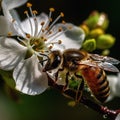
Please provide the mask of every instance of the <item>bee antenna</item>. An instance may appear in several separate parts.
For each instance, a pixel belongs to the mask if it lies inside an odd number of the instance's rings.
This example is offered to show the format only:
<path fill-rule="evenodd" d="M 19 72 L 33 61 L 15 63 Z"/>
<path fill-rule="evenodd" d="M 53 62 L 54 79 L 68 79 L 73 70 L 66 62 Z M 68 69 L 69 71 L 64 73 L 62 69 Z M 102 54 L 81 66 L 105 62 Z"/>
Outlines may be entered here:
<path fill-rule="evenodd" d="M 49 58 L 48 55 L 41 53 L 39 53 L 39 55 L 47 57 L 46 59 L 42 60 L 40 60 L 40 63 L 44 64 L 42 63 L 51 59 Z"/>

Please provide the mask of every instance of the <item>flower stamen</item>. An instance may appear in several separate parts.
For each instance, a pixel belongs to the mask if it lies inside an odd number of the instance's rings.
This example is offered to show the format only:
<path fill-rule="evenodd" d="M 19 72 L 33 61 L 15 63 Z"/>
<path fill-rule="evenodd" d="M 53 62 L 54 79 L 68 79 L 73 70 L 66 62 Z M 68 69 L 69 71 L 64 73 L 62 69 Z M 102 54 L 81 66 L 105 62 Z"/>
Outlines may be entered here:
<path fill-rule="evenodd" d="M 44 21 L 42 22 L 41 23 L 41 28 L 37 35 L 37 37 L 39 37 L 42 31 L 43 33 L 44 31 L 43 27 L 45 23 Z"/>
<path fill-rule="evenodd" d="M 28 11 L 24 11 L 24 15 L 25 13 L 29 21 L 31 31 L 31 35 L 33 35 L 33 29 L 32 22 L 28 13 Z"/>
<path fill-rule="evenodd" d="M 58 20 L 62 17 L 64 17 L 64 13 L 62 11 L 59 16 L 55 19 L 49 27 L 48 30 L 49 31 Z"/>
<path fill-rule="evenodd" d="M 33 11 L 34 19 L 33 17 L 35 26 L 34 36 L 36 36 L 38 31 L 38 23 L 36 15 L 37 14 L 39 13 L 35 10 Z"/>

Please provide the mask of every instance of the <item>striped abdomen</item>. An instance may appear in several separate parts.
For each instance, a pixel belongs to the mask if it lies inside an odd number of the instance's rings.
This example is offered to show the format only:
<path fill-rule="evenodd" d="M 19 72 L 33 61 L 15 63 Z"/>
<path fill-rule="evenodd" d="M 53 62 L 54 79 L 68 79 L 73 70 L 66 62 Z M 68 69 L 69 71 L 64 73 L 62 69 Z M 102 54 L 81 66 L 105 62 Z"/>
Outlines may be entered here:
<path fill-rule="evenodd" d="M 108 98 L 110 91 L 109 84 L 107 80 L 105 72 L 101 69 L 96 67 L 88 66 L 86 66 L 86 68 L 82 70 L 82 75 L 91 91 L 92 91 L 93 95 L 97 98 L 98 101 L 103 102 Z"/>

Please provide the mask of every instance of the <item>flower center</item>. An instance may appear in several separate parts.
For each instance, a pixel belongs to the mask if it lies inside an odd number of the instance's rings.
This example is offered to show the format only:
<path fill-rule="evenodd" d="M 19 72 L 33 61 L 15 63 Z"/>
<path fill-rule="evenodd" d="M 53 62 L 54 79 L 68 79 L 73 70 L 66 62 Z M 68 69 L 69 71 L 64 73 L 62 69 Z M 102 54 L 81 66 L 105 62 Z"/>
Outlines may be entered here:
<path fill-rule="evenodd" d="M 62 45 L 62 40 L 58 39 L 59 35 L 60 36 L 70 29 L 71 29 L 71 26 L 64 27 L 64 28 L 62 27 L 66 24 L 65 21 L 62 21 L 62 22 L 59 26 L 55 27 L 54 26 L 59 19 L 64 16 L 63 12 L 62 11 L 54 21 L 52 18 L 52 13 L 56 10 L 53 8 L 48 9 L 50 10 L 48 17 L 44 14 L 44 17 L 42 16 L 44 18 L 43 21 L 35 15 L 39 13 L 35 10 L 32 10 L 32 5 L 31 3 L 27 3 L 27 7 L 29 8 L 29 11 L 26 11 L 24 12 L 27 17 L 27 24 L 26 26 L 20 23 L 13 19 L 12 22 L 15 27 L 16 30 L 19 29 L 20 33 L 17 34 L 21 34 L 22 38 L 18 37 L 18 39 L 22 45 L 26 46 L 28 49 L 27 55 L 28 53 L 30 54 L 26 56 L 28 56 L 34 54 L 46 56 L 50 53 L 52 48 L 56 45 L 62 46 L 62 49 L 64 49 L 64 45 Z M 9 31 L 8 36 L 10 36 L 13 34 L 10 32 Z M 27 30 L 24 29 L 28 28 L 27 29 Z M 30 12 L 30 16 L 29 14 Z"/>
<path fill-rule="evenodd" d="M 45 50 L 45 45 L 44 38 L 31 38 L 30 41 L 30 47 L 31 45 L 34 50 L 35 51 L 40 52 Z"/>

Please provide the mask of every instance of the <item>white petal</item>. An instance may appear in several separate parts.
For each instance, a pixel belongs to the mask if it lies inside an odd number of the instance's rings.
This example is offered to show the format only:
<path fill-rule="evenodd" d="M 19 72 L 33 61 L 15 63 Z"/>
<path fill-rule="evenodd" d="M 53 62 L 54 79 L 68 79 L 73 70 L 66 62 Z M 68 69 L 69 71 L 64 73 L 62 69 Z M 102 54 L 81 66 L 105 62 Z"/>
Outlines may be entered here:
<path fill-rule="evenodd" d="M 2 0 L 2 3 L 1 4 L 4 16 L 10 21 L 12 21 L 12 17 L 10 13 L 9 8 L 6 2 L 8 2 L 6 0 Z"/>
<path fill-rule="evenodd" d="M 116 91 L 117 93 L 116 88 L 116 86 L 118 81 L 117 76 L 113 75 L 109 75 L 108 74 L 107 79 L 109 83 L 110 89 L 110 94 L 107 100 L 107 102 L 111 100 L 115 97 L 116 97 Z"/>
<path fill-rule="evenodd" d="M 26 0 L 2 0 L 2 4 L 6 4 L 8 10 L 18 7 L 22 5 L 28 1 Z"/>
<path fill-rule="evenodd" d="M 27 48 L 21 45 L 15 40 L 14 39 L 1 37 L 0 40 L 0 68 L 6 70 L 10 70 L 14 68 L 24 57 L 26 53 L 27 49 Z"/>
<path fill-rule="evenodd" d="M 118 73 L 117 78 L 116 91 L 116 96 L 120 97 L 120 73 Z"/>
<path fill-rule="evenodd" d="M 14 69 L 13 76 L 16 83 L 16 89 L 26 94 L 30 95 L 34 95 L 39 94 L 45 91 L 48 87 L 48 82 L 47 75 L 43 72 L 40 70 L 42 69 L 37 58 L 37 56 L 33 55 L 32 57 L 20 62 L 16 68 Z"/>
<path fill-rule="evenodd" d="M 21 25 L 23 30 L 24 30 L 24 32 L 30 34 L 30 35 L 35 35 L 35 31 L 37 30 L 37 34 L 40 30 L 42 26 L 41 26 L 41 22 L 45 22 L 44 26 L 47 23 L 48 20 L 48 16 L 45 13 L 41 13 L 40 15 L 36 17 L 37 20 L 36 20 L 36 24 L 34 18 L 30 17 L 30 19 L 27 19 L 22 22 Z M 31 21 L 31 24 L 30 24 L 30 21 Z M 32 28 L 32 31 L 31 31 Z M 29 20 L 31 20 L 29 21 Z M 31 26 L 33 26 L 31 27 Z M 31 25 L 32 24 L 32 25 Z M 33 31 L 33 32 L 32 32 Z"/>
<path fill-rule="evenodd" d="M 120 120 L 120 112 L 115 119 L 116 120 Z"/>
<path fill-rule="evenodd" d="M 50 39 L 54 39 L 53 38 L 55 39 L 53 41 L 63 40 L 62 41 L 62 45 L 66 46 L 65 47 L 65 49 L 73 48 L 78 49 L 81 47 L 83 40 L 84 42 L 85 35 L 84 31 L 79 27 L 76 26 L 72 24 L 70 24 L 66 23 L 68 24 L 63 25 L 65 24 L 58 24 L 53 27 L 52 30 L 54 32 L 58 31 L 58 28 L 62 27 L 64 29 L 62 30 L 68 29 L 65 33 L 61 34 L 60 36 L 55 38 L 54 37 Z M 60 48 L 59 48 L 56 46 L 55 45 L 53 49 L 62 49 Z M 71 27 L 71 29 L 69 29 L 67 28 Z"/>
<path fill-rule="evenodd" d="M 12 12 L 10 10 L 14 8 L 18 7 L 24 4 L 27 0 L 2 0 L 2 3 L 1 4 L 4 16 L 10 21 L 12 21 L 13 17 L 12 19 L 12 16 L 10 12 Z"/>
<path fill-rule="evenodd" d="M 9 22 L 9 21 L 6 17 L 2 16 L 0 16 L 0 35 L 8 35 L 8 32 L 11 32 L 13 36 L 15 34 L 16 34 L 14 27 L 13 27 L 11 22 Z"/>

